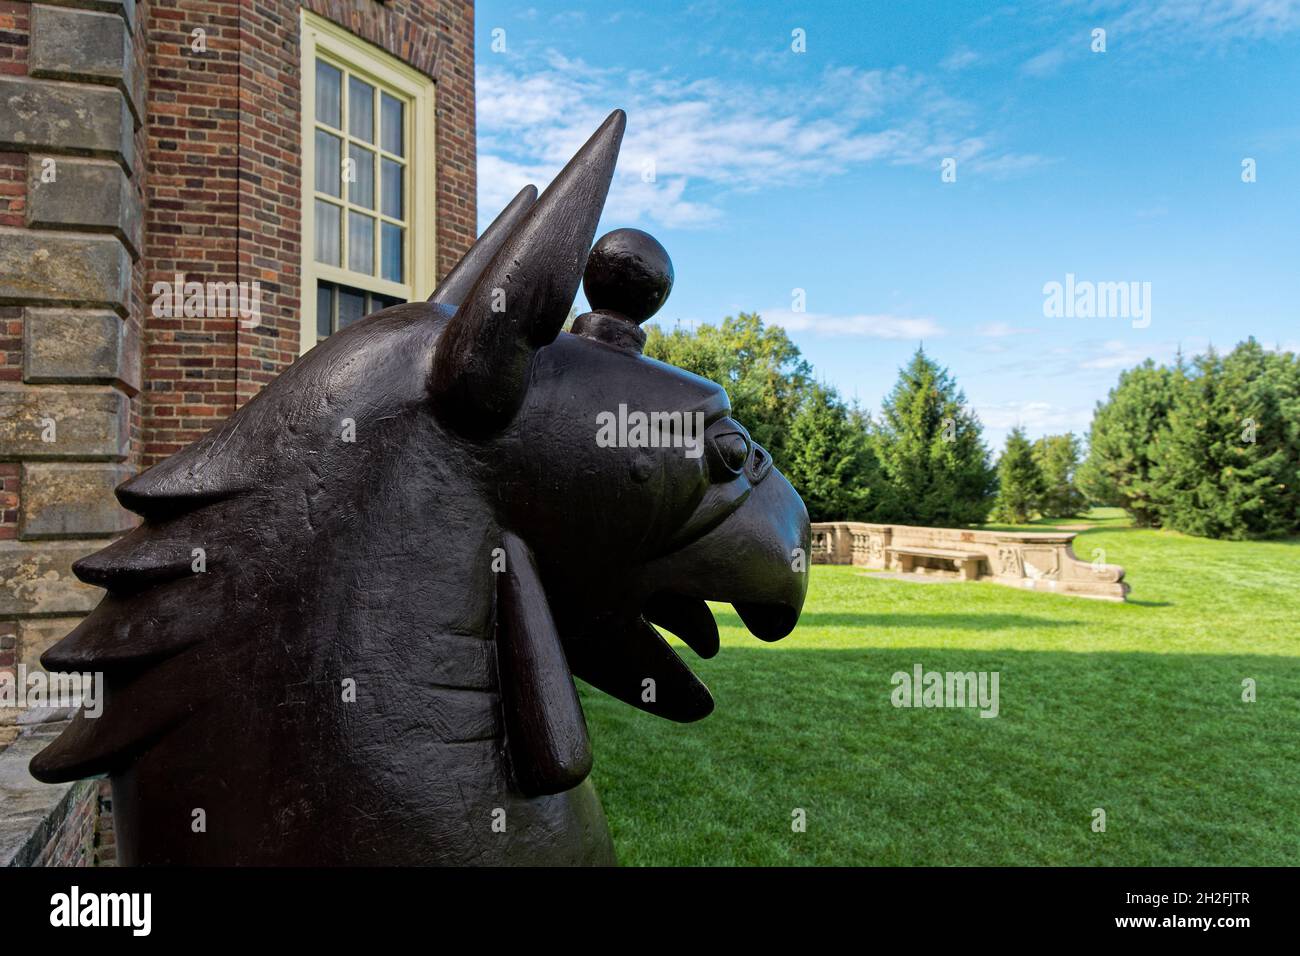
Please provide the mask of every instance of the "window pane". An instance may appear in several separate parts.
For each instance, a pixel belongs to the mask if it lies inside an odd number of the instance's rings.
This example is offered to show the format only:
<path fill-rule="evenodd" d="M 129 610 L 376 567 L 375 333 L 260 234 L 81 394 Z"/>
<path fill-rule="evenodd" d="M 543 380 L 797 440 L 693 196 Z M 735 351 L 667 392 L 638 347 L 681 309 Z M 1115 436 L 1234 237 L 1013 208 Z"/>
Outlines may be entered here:
<path fill-rule="evenodd" d="M 370 275 L 374 275 L 374 218 L 350 211 L 348 215 L 348 266 L 350 270 Z"/>
<path fill-rule="evenodd" d="M 337 197 L 341 195 L 340 186 L 341 158 L 340 154 L 341 144 L 339 138 L 317 129 L 315 133 L 315 190 Z"/>
<path fill-rule="evenodd" d="M 318 340 L 329 336 L 332 331 L 333 300 L 333 287 L 326 283 L 318 282 L 317 291 L 317 336 Z"/>
<path fill-rule="evenodd" d="M 404 304 L 406 300 L 402 299 L 398 297 L 386 296 L 375 293 L 371 295 L 372 311 L 380 311 L 400 304 Z"/>
<path fill-rule="evenodd" d="M 374 143 L 374 87 L 358 78 L 349 76 L 349 131 L 351 135 L 370 143 Z"/>
<path fill-rule="evenodd" d="M 339 302 L 338 309 L 338 325 L 339 331 L 366 316 L 366 295 L 364 291 L 344 286 L 339 286 L 338 291 Z"/>
<path fill-rule="evenodd" d="M 316 120 L 336 128 L 341 128 L 341 71 L 319 59 L 316 62 Z"/>
<path fill-rule="evenodd" d="M 335 266 L 340 264 L 340 208 L 319 199 L 315 201 L 315 260 Z"/>
<path fill-rule="evenodd" d="M 383 214 L 396 219 L 404 219 L 403 210 L 403 171 L 404 167 L 400 164 L 387 159 L 381 159 L 382 173 L 381 192 L 381 207 Z"/>
<path fill-rule="evenodd" d="M 403 133 L 404 111 L 404 104 L 399 100 L 385 93 L 381 93 L 381 145 L 384 150 L 399 156 L 404 156 L 404 137 Z"/>
<path fill-rule="evenodd" d="M 349 143 L 349 156 L 352 161 L 352 174 L 354 178 L 349 187 L 349 199 L 352 203 L 371 209 L 375 207 L 374 186 L 374 152 L 356 144 Z"/>
<path fill-rule="evenodd" d="M 381 223 L 381 278 L 397 282 L 403 282 L 403 228 L 389 223 Z"/>

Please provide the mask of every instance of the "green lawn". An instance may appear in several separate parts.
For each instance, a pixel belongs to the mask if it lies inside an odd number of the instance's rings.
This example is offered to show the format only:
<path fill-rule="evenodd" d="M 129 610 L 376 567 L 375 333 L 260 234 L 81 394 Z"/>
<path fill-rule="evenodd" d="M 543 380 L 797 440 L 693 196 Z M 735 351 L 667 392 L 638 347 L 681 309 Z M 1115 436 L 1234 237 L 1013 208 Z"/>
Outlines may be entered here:
<path fill-rule="evenodd" d="M 692 726 L 658 720 L 581 686 L 596 755 L 594 773 L 624 865 L 905 864 L 1297 865 L 1300 858 L 1300 541 L 1217 542 L 1127 527 L 1115 512 L 1096 512 L 1075 543 L 1077 556 L 1090 561 L 1101 547 L 1106 561 L 1124 566 L 1133 589 L 1129 604 L 1114 604 L 1017 590 L 992 584 L 923 584 L 890 580 L 849 567 L 814 567 L 801 626 L 783 642 L 768 646 L 749 636 L 729 607 L 716 606 L 724 646 L 716 658 L 704 662 L 677 645 L 718 701 L 714 715 Z M 890 677 L 918 663 L 930 671 L 1000 671 L 1000 717 L 981 720 L 973 710 L 894 708 Z M 1258 702 L 1242 703 L 1244 678 L 1257 681 Z M 792 809 L 806 810 L 807 831 L 793 833 Z M 1092 811 L 1106 810 L 1106 833 L 1092 832 Z"/>

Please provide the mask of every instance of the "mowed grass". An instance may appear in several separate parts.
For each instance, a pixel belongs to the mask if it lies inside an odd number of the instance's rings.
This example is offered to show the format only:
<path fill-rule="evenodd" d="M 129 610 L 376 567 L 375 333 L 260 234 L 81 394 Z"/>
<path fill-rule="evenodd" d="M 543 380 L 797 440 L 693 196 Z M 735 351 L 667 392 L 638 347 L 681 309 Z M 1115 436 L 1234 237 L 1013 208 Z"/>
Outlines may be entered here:
<path fill-rule="evenodd" d="M 814 567 L 802 622 L 787 640 L 768 646 L 749 636 L 729 607 L 715 606 L 724 645 L 708 662 L 675 645 L 717 698 L 715 714 L 693 725 L 677 725 L 643 714 L 585 686 L 580 688 L 596 756 L 594 775 L 624 865 L 1300 865 L 1300 540 L 1234 543 L 1128 528 L 1117 513 L 1096 512 L 1074 544 L 1078 557 L 1092 561 L 1095 547 L 1125 569 L 1133 590 L 1126 605 L 1023 591 L 989 583 L 927 584 L 891 580 L 850 567 Z M 927 670 L 1000 672 L 1000 715 L 982 720 L 974 710 L 894 708 L 890 675 L 919 663 Z M 792 832 L 792 810 L 806 811 L 807 832 Z M 1241 700 L 1246 677 L 1257 682 L 1257 703 Z M 1092 831 L 1094 808 L 1106 810 L 1106 832 Z"/>

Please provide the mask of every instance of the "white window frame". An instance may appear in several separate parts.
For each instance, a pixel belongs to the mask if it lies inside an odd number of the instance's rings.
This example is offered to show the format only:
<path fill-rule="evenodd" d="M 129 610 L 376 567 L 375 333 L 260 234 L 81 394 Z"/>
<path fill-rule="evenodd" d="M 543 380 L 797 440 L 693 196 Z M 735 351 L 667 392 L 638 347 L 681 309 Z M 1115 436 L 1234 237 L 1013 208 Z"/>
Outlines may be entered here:
<path fill-rule="evenodd" d="M 317 15 L 303 9 L 300 20 L 301 36 L 302 274 L 300 355 L 318 343 L 316 307 L 318 280 L 413 301 L 423 301 L 432 293 L 436 274 L 436 245 L 435 84 L 430 78 L 377 47 Z M 406 104 L 405 129 L 406 144 L 406 231 L 404 239 L 404 284 L 349 271 L 342 256 L 338 267 L 315 260 L 315 64 L 318 57 L 403 99 Z M 375 164 L 376 232 L 380 232 L 379 199 L 381 187 L 380 164 Z M 346 208 L 341 213 L 342 229 L 347 232 Z M 344 136 L 341 157 L 347 156 L 347 140 Z M 347 98 L 346 79 L 340 93 Z"/>

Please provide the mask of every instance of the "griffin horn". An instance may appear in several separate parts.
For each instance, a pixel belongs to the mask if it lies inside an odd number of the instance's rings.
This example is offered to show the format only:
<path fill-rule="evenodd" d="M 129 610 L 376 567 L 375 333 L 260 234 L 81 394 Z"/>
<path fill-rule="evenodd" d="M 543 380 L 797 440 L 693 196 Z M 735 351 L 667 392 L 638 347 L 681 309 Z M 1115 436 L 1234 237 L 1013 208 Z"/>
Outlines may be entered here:
<path fill-rule="evenodd" d="M 523 188 L 495 219 L 439 285 L 428 301 L 433 304 L 457 307 L 464 301 L 471 290 L 475 281 L 492 260 L 505 241 L 519 224 L 537 199 L 537 190 L 535 186 L 529 185 Z"/>
<path fill-rule="evenodd" d="M 445 329 L 433 358 L 430 391 L 439 415 L 464 432 L 493 432 L 509 422 L 524 398 L 531 359 L 537 349 L 553 342 L 561 328 L 578 289 L 615 167 L 626 120 L 623 110 L 615 110 L 562 170 L 493 257 Z"/>

